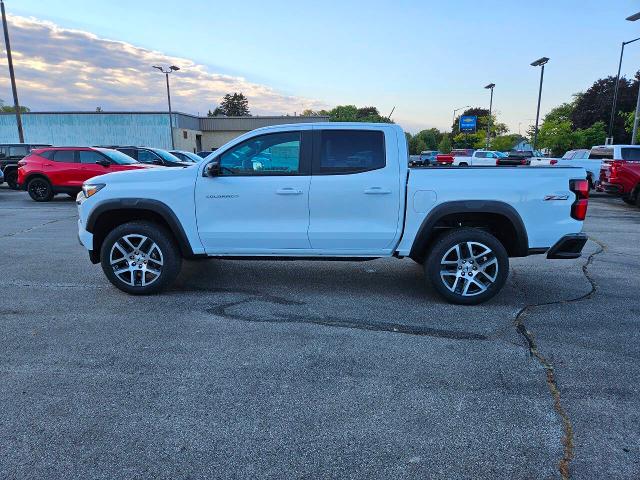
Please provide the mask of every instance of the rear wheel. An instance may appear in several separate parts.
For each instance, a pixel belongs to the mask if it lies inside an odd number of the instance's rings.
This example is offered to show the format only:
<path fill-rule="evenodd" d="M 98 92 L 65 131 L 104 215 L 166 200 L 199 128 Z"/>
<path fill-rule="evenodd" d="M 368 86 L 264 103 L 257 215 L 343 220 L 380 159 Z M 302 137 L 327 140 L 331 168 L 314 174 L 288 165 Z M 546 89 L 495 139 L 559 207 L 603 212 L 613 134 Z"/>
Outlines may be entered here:
<path fill-rule="evenodd" d="M 509 262 L 508 255 L 503 245 L 492 235 L 484 231 L 473 228 L 462 228 L 453 230 L 440 238 L 433 247 L 425 264 L 426 277 L 438 293 L 448 301 L 452 303 L 467 305 L 479 304 L 488 300 L 494 296 L 500 291 L 507 279 L 509 268 Z"/>
<path fill-rule="evenodd" d="M 460 165 L 458 166 L 462 167 L 466 167 L 469 165 L 465 162 L 462 162 L 458 164 Z"/>
<path fill-rule="evenodd" d="M 101 248 L 101 265 L 105 274 L 112 284 L 124 292 L 138 295 L 157 293 L 170 285 L 175 279 L 181 268 L 182 258 L 171 234 L 165 229 L 153 223 L 143 222 L 132 222 L 118 226 L 106 236 Z"/>
<path fill-rule="evenodd" d="M 5 173 L 5 181 L 11 189 L 16 190 L 18 189 L 18 185 L 17 182 L 18 176 L 17 171 L 13 170 Z"/>
<path fill-rule="evenodd" d="M 51 200 L 54 196 L 53 189 L 49 181 L 44 178 L 39 177 L 33 179 L 29 181 L 27 186 L 27 190 L 30 196 L 34 201 L 39 202 L 46 202 Z"/>

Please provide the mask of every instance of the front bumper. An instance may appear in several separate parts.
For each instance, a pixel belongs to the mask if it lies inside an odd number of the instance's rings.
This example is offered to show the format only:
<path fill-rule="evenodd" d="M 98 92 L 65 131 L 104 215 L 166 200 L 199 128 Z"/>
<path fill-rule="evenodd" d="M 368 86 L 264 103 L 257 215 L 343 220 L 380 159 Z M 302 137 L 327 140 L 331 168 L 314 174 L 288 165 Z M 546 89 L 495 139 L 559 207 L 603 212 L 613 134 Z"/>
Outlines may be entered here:
<path fill-rule="evenodd" d="M 587 235 L 583 233 L 573 234 L 565 235 L 548 250 L 547 255 L 547 259 L 575 259 L 580 257 L 582 250 L 588 239 Z"/>
<path fill-rule="evenodd" d="M 93 249 L 93 234 L 87 231 L 79 218 L 78 223 L 78 237 L 79 241 L 87 250 L 92 251 Z"/>

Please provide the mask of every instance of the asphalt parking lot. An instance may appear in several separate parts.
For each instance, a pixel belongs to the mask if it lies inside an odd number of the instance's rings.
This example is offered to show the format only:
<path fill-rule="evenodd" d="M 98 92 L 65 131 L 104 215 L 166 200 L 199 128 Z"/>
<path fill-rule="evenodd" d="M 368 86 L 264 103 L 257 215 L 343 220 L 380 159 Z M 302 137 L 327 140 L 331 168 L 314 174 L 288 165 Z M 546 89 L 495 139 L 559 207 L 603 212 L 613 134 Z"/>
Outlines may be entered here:
<path fill-rule="evenodd" d="M 590 236 L 583 259 L 551 262 L 540 256 L 512 260 L 510 282 L 495 299 L 479 307 L 451 306 L 423 287 L 423 270 L 410 260 L 377 260 L 369 262 L 249 262 L 218 260 L 186 263 L 176 287 L 162 296 L 131 297 L 113 288 L 76 240 L 76 204 L 64 195 L 47 204 L 36 204 L 24 193 L 2 188 L 0 196 L 0 478 L 382 478 L 558 478 L 563 473 L 574 478 L 639 478 L 640 468 L 640 210 L 602 195 L 592 199 L 585 229 Z"/>

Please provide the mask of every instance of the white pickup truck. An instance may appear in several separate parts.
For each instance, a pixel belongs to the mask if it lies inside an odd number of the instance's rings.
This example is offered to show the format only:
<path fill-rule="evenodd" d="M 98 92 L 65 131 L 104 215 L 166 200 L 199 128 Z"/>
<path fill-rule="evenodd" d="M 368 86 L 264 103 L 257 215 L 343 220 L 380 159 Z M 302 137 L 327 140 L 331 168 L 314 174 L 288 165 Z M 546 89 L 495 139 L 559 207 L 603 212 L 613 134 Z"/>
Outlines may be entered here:
<path fill-rule="evenodd" d="M 496 151 L 480 150 L 475 150 L 471 156 L 454 156 L 452 165 L 465 167 L 468 166 L 496 166 L 498 160 L 502 154 Z"/>
<path fill-rule="evenodd" d="M 78 198 L 80 243 L 88 250 L 93 263 L 101 263 L 105 275 L 117 288 L 132 294 L 152 294 L 170 285 L 178 274 L 183 258 L 287 259 L 358 260 L 386 257 L 409 257 L 425 266 L 426 281 L 449 302 L 472 305 L 492 298 L 504 285 L 509 271 L 509 258 L 544 253 L 552 259 L 578 258 L 587 238 L 581 231 L 586 212 L 588 191 L 583 168 L 457 168 L 409 169 L 407 144 L 403 129 L 393 124 L 317 123 L 260 128 L 236 138 L 195 165 L 178 169 L 153 169 L 107 174 L 86 181 Z"/>
<path fill-rule="evenodd" d="M 569 150 L 564 154 L 562 158 L 540 157 L 534 157 L 530 158 L 530 166 L 534 167 L 545 166 L 563 166 L 580 167 L 586 170 L 590 188 L 594 188 L 598 183 L 600 176 L 600 171 L 602 167 L 602 158 L 595 153 L 593 158 L 590 157 L 590 150 L 586 149 Z M 597 151 L 597 147 L 593 148 Z"/>

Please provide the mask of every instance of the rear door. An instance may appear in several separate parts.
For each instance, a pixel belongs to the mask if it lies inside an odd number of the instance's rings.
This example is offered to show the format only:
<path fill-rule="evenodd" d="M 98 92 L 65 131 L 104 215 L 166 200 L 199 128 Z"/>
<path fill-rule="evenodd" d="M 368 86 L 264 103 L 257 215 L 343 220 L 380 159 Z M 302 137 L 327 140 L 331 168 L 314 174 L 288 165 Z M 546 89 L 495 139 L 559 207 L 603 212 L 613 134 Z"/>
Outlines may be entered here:
<path fill-rule="evenodd" d="M 82 181 L 82 171 L 78 163 L 75 150 L 59 149 L 53 153 L 52 162 L 44 162 L 45 172 L 53 184 L 60 187 L 81 187 Z"/>
<path fill-rule="evenodd" d="M 313 165 L 309 201 L 309 240 L 312 248 L 331 254 L 380 254 L 392 248 L 393 242 L 400 227 L 401 181 L 396 138 L 390 130 L 316 129 L 314 133 Z"/>

